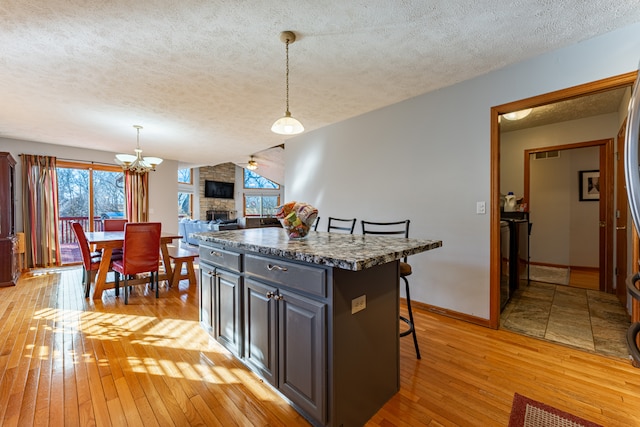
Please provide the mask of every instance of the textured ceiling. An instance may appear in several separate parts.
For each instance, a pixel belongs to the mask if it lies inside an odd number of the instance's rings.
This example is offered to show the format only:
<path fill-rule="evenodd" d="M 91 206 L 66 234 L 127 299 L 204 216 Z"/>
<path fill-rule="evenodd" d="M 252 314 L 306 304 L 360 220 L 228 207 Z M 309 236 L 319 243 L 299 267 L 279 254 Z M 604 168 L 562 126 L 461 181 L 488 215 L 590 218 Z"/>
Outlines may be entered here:
<path fill-rule="evenodd" d="M 603 114 L 615 113 L 620 111 L 626 107 L 621 105 L 624 98 L 625 92 L 630 90 L 630 88 L 621 88 L 590 95 L 584 96 L 564 101 L 533 108 L 531 113 L 523 119 L 512 121 L 501 118 L 500 125 L 501 132 L 507 132 L 573 120 L 591 117 Z"/>
<path fill-rule="evenodd" d="M 282 30 L 293 30 L 299 38 L 290 48 L 290 112 L 311 130 L 480 75 L 502 67 L 640 21 L 639 1 L 581 0 L 515 0 L 511 1 L 469 0 L 251 1 L 193 0 L 1 0 L 0 11 L 0 137 L 5 137 L 119 152 L 131 152 L 135 145 L 134 123 L 144 126 L 140 140 L 143 153 L 195 164 L 215 164 L 228 161 L 246 162 L 249 155 L 283 143 L 285 139 L 270 132 L 271 123 L 284 113 L 284 45 L 278 38 Z"/>

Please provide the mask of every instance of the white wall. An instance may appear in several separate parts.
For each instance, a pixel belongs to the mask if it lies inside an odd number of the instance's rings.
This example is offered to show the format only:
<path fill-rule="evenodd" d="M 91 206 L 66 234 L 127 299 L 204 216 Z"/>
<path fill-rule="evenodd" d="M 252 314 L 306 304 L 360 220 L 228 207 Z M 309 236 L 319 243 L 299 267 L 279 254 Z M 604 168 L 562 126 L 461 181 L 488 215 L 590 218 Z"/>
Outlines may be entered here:
<path fill-rule="evenodd" d="M 22 212 L 22 205 L 21 162 L 19 154 L 31 154 L 55 156 L 61 159 L 109 164 L 114 165 L 115 153 L 27 141 L 4 138 L 0 138 L 0 151 L 9 151 L 17 162 L 16 173 L 16 211 L 17 215 L 16 222 L 17 231 L 23 231 Z M 178 190 L 177 177 L 178 161 L 166 160 L 158 166 L 156 171 L 150 174 L 149 185 L 149 203 L 150 221 L 157 221 L 162 223 L 163 231 L 178 233 L 177 194 Z"/>
<path fill-rule="evenodd" d="M 636 70 L 640 51 L 640 23 L 539 57 L 330 126 L 306 133 L 288 140 L 286 146 L 285 201 L 296 200 L 309 202 L 318 208 L 320 216 L 356 217 L 360 219 L 385 220 L 408 218 L 412 220 L 412 237 L 442 239 L 444 247 L 409 258 L 415 272 L 411 278 L 412 296 L 415 300 L 478 317 L 489 319 L 490 215 L 475 215 L 476 201 L 490 201 L 490 107 Z"/>

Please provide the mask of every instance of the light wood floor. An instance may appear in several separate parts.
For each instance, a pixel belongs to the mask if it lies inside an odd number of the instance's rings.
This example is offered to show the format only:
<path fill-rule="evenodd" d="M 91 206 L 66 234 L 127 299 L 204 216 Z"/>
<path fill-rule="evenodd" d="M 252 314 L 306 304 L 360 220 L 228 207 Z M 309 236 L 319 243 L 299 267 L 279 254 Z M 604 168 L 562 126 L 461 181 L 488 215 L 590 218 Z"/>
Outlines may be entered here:
<path fill-rule="evenodd" d="M 197 323 L 197 293 L 182 282 L 179 288 L 161 291 L 161 297 L 134 295 L 127 307 L 108 290 L 100 302 L 83 299 L 80 268 L 41 271 L 24 276 L 16 287 L 0 289 L 0 423 L 4 426 L 22 425 L 79 426 L 197 425 L 218 426 L 303 426 L 308 425 L 289 405 L 215 342 L 211 342 Z M 410 337 L 401 339 L 401 390 L 369 421 L 368 426 L 507 426 L 514 391 L 606 426 L 640 426 L 640 372 L 627 361 L 589 354 L 501 330 L 493 330 L 416 310 L 416 320 L 423 359 L 417 362 Z"/>

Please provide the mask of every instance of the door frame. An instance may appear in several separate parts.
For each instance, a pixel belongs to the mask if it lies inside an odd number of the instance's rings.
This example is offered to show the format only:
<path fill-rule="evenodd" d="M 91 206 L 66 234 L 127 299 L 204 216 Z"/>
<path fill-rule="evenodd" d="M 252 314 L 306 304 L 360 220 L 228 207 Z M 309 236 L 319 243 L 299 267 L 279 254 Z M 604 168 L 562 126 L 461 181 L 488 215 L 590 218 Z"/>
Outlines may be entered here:
<path fill-rule="evenodd" d="M 500 134 L 499 115 L 506 113 L 531 108 L 618 88 L 632 85 L 636 81 L 637 71 L 624 74 L 528 98 L 492 107 L 490 119 L 491 135 L 491 142 L 490 213 L 490 323 L 490 327 L 497 329 L 499 325 L 500 315 Z"/>

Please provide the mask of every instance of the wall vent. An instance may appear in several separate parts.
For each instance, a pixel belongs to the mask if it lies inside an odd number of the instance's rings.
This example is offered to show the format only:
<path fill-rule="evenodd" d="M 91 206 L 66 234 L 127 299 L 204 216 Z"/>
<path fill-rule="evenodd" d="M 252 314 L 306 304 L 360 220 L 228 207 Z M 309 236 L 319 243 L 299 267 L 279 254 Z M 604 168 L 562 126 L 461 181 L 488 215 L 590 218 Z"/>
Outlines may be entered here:
<path fill-rule="evenodd" d="M 559 158 L 560 156 L 560 151 L 558 150 L 552 150 L 554 151 L 538 152 L 534 153 L 534 159 L 538 160 L 541 159 Z"/>

